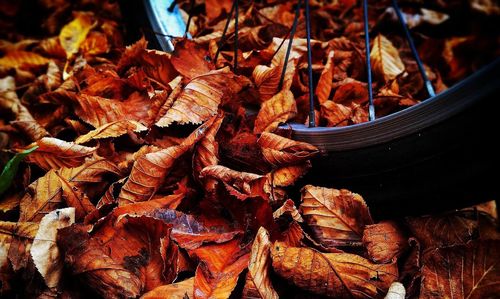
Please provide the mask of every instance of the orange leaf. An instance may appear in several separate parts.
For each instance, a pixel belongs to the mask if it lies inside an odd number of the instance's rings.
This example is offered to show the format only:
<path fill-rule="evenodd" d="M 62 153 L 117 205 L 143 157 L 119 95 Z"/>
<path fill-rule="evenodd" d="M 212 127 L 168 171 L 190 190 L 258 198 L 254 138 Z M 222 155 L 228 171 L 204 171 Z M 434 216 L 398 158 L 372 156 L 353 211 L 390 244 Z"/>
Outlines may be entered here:
<path fill-rule="evenodd" d="M 267 177 L 253 173 L 239 172 L 220 165 L 215 165 L 213 166 L 208 166 L 201 171 L 200 176 L 203 179 L 211 178 L 222 182 L 230 194 L 241 200 L 257 197 L 268 198 L 267 192 L 268 186 Z"/>
<path fill-rule="evenodd" d="M 219 161 L 218 155 L 219 149 L 218 142 L 214 139 L 221 125 L 224 118 L 224 114 L 220 114 L 220 116 L 218 115 L 214 123 L 208 130 L 206 134 L 199 142 L 196 146 L 194 151 L 192 160 L 193 170 L 193 176 L 198 179 L 202 169 L 208 166 L 217 165 Z"/>
<path fill-rule="evenodd" d="M 0 256 L 0 269 L 4 270 L 9 268 L 9 263 L 12 263 L 12 268 L 16 271 L 27 266 L 30 259 L 30 249 L 34 238 L 37 232 L 39 227 L 38 223 L 28 222 L 12 222 L 0 221 L 0 252 L 3 252 Z"/>
<path fill-rule="evenodd" d="M 334 52 L 333 50 L 329 52 L 327 57 L 327 61 L 322 72 L 317 84 L 315 92 L 319 103 L 322 104 L 328 100 L 329 100 L 330 94 L 332 88 L 333 74 L 334 64 L 333 66 L 334 56 Z"/>
<path fill-rule="evenodd" d="M 249 256 L 245 249 L 240 248 L 240 239 L 236 239 L 220 244 L 206 245 L 192 251 L 192 254 L 196 256 L 200 261 L 195 273 L 194 290 L 194 298 L 228 298 L 235 287 L 237 283 L 240 273 L 248 266 Z"/>
<path fill-rule="evenodd" d="M 347 126 L 352 114 L 352 110 L 348 107 L 341 104 L 338 104 L 332 101 L 327 101 L 321 105 L 321 118 L 325 119 L 328 127 L 341 126 Z"/>
<path fill-rule="evenodd" d="M 262 226 L 257 233 L 252 248 L 249 261 L 248 272 L 245 285 L 243 292 L 243 298 L 255 298 L 278 299 L 279 297 L 272 285 L 269 275 L 271 261 L 270 256 L 270 249 L 272 245 L 269 238 L 269 233 Z"/>
<path fill-rule="evenodd" d="M 102 296 L 110 298 L 131 297 L 136 297 L 145 291 L 149 291 L 159 286 L 173 282 L 176 274 L 169 273 L 163 274 L 170 271 L 175 266 L 165 262 L 161 254 L 167 251 L 171 243 L 168 241 L 170 230 L 168 225 L 159 220 L 143 216 L 139 217 L 124 216 L 115 223 L 111 235 L 103 236 L 95 236 L 95 233 L 88 233 L 83 225 L 76 225 L 60 230 L 57 239 L 57 243 L 64 253 L 66 265 L 74 275 L 78 275 L 85 283 Z"/>
<path fill-rule="evenodd" d="M 298 210 L 295 206 L 294 202 L 290 199 L 287 199 L 280 208 L 276 209 L 273 213 L 273 218 L 277 219 L 283 215 L 288 214 L 292 217 L 291 218 L 297 222 L 304 222 L 304 220 Z"/>
<path fill-rule="evenodd" d="M 320 152 L 315 146 L 314 146 L 304 142 L 299 142 L 268 132 L 263 132 L 257 143 L 262 147 L 262 150 L 265 160 L 275 167 L 299 163 L 310 159 Z"/>
<path fill-rule="evenodd" d="M 105 34 L 98 32 L 90 32 L 84 41 L 81 45 L 80 48 L 83 54 L 90 55 L 100 55 L 108 52 L 110 48 Z"/>
<path fill-rule="evenodd" d="M 496 298 L 500 292 L 500 250 L 500 241 L 485 241 L 479 240 L 462 245 L 446 248 L 440 248 L 430 252 L 424 257 L 422 273 L 423 277 L 420 292 L 420 298 Z"/>
<path fill-rule="evenodd" d="M 229 13 L 231 9 L 232 3 L 232 1 L 228 0 L 206 0 L 205 4 L 206 14 L 208 19 L 212 20 L 220 16 L 223 11 L 227 13 Z"/>
<path fill-rule="evenodd" d="M 144 132 L 148 128 L 136 121 L 128 120 L 123 120 L 105 124 L 91 131 L 84 135 L 78 137 L 75 141 L 75 143 L 80 144 L 85 143 L 91 140 L 117 137 L 121 136 L 130 132 Z"/>
<path fill-rule="evenodd" d="M 158 151 L 149 153 L 138 158 L 134 164 L 131 172 L 118 197 L 119 205 L 123 205 L 141 201 L 149 200 L 156 192 L 165 178 L 172 169 L 175 161 L 182 155 L 192 148 L 206 133 L 207 129 L 213 125 L 215 118 L 212 119 L 199 127 L 179 145 L 172 146 L 168 148 Z"/>
<path fill-rule="evenodd" d="M 86 158 L 93 154 L 96 150 L 96 148 L 83 146 L 77 144 L 73 142 L 68 142 L 55 138 L 45 137 L 28 146 L 28 148 L 35 146 L 39 146 L 36 150 L 26 158 L 26 161 L 37 165 L 44 170 L 57 169 L 64 167 L 68 168 L 80 166 L 84 162 Z"/>
<path fill-rule="evenodd" d="M 158 299 L 162 298 L 177 299 L 187 299 L 192 298 L 193 291 L 194 285 L 194 278 L 190 278 L 185 280 L 171 284 L 160 286 L 148 292 L 141 296 L 141 299 Z"/>
<path fill-rule="evenodd" d="M 39 222 L 44 215 L 53 210 L 59 208 L 62 203 L 63 188 L 59 178 L 62 177 L 68 182 L 73 184 L 78 188 L 90 183 L 100 183 L 105 173 L 109 173 L 120 174 L 121 171 L 113 164 L 103 159 L 96 159 L 87 162 L 81 166 L 74 168 L 62 168 L 58 170 L 50 170 L 44 175 L 29 185 L 26 193 L 21 200 L 20 209 L 20 216 L 19 221 L 28 221 Z"/>
<path fill-rule="evenodd" d="M 175 69 L 183 76 L 188 79 L 190 79 L 207 73 L 215 68 L 213 64 L 210 60 L 209 52 L 199 45 L 199 44 L 187 39 L 181 39 L 175 43 L 175 49 L 171 56 L 170 60 Z"/>
<path fill-rule="evenodd" d="M 363 243 L 367 250 L 369 258 L 377 263 L 388 263 L 399 257 L 408 247 L 408 239 L 404 234 L 399 226 L 393 221 L 383 221 L 376 224 L 366 226 L 363 233 Z"/>
<path fill-rule="evenodd" d="M 313 236 L 323 245 L 327 247 L 360 245 L 365 225 L 372 224 L 373 222 L 366 204 L 361 196 L 344 189 L 339 190 L 307 185 L 302 190 L 302 203 L 300 207 L 304 218 L 306 222 L 311 228 Z"/>
<path fill-rule="evenodd" d="M 174 122 L 181 124 L 198 124 L 206 120 L 217 113 L 218 108 L 224 99 L 230 99 L 236 95 L 243 87 L 248 86 L 250 82 L 242 76 L 238 76 L 230 72 L 228 68 L 212 71 L 200 76 L 194 77 L 186 86 L 172 106 L 167 112 L 156 124 L 157 126 L 166 127 L 170 125 Z"/>
<path fill-rule="evenodd" d="M 23 67 L 24 68 L 34 67 L 46 65 L 50 60 L 38 54 L 32 52 L 22 51 L 12 51 L 14 52 L 9 52 L 4 56 L 0 58 L 0 65 L 6 67 L 19 68 Z"/>
<path fill-rule="evenodd" d="M 397 264 L 374 264 L 358 255 L 346 253 L 322 253 L 310 248 L 306 248 L 290 247 L 283 243 L 276 242 L 271 249 L 272 264 L 276 273 L 297 286 L 319 295 L 325 295 L 336 298 L 371 298 L 380 297 L 386 294 L 388 289 L 392 282 L 398 278 L 398 271 Z"/>
<path fill-rule="evenodd" d="M 254 133 L 257 134 L 264 132 L 272 132 L 277 128 L 279 124 L 283 123 L 292 118 L 296 115 L 297 111 L 295 100 L 291 91 L 287 90 L 283 90 L 262 104 L 256 119 L 254 129 Z"/>
<path fill-rule="evenodd" d="M 308 160 L 304 163 L 287 166 L 282 167 L 275 170 L 267 174 L 268 179 L 272 186 L 279 187 L 285 187 L 293 185 L 300 178 L 306 174 L 311 167 L 311 164 Z"/>
<path fill-rule="evenodd" d="M 123 101 L 108 99 L 97 96 L 92 96 L 84 94 L 77 94 L 73 100 L 78 104 L 75 108 L 75 114 L 87 123 L 97 128 L 110 123 L 123 120 L 132 120 L 144 122 L 149 118 L 149 110 L 151 106 L 151 101 L 144 96 L 136 92 L 131 94 L 127 100 Z"/>

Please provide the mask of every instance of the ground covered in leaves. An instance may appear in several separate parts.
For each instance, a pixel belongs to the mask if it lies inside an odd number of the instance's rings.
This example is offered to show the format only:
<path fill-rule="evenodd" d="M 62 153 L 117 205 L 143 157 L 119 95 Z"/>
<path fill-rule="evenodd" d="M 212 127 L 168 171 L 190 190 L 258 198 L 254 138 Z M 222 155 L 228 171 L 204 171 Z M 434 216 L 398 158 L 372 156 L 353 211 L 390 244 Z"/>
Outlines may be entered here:
<path fill-rule="evenodd" d="M 241 1 L 239 70 L 232 70 L 234 23 L 229 24 L 228 38 L 216 62 L 214 57 L 232 1 L 195 1 L 191 33 L 194 40 L 176 39 L 173 54 L 149 49 L 144 38 L 125 47 L 124 30 L 116 1 L 1 1 L 0 60 L 0 156 L 2 168 L 0 187 L 0 297 L 91 298 L 321 298 L 492 298 L 500 294 L 500 238 L 497 228 L 498 216 L 493 202 L 440 215 L 374 221 L 362 196 L 348 190 L 309 185 L 301 178 L 311 167 L 310 160 L 320 153 L 316 147 L 289 139 L 287 133 L 277 134 L 278 125 L 287 121 L 306 122 L 308 100 L 303 15 L 299 19 L 298 29 L 281 87 L 279 83 L 285 60 L 286 43 L 281 46 L 293 23 L 294 5 L 289 1 Z M 367 100 L 360 6 L 355 1 L 313 2 L 313 51 L 318 123 L 330 126 L 347 125 L 366 121 Z M 486 34 L 439 37 L 424 36 L 425 30 L 435 30 L 450 17 L 447 13 L 465 3 L 436 1 L 429 9 L 408 8 L 409 27 L 422 29 L 420 46 L 425 49 L 423 57 L 435 87 L 439 91 L 474 71 L 498 51 L 498 40 Z M 372 47 L 377 111 L 382 116 L 426 99 L 422 81 L 402 39 L 387 29 L 394 25 L 394 12 L 374 3 L 372 22 L 374 37 Z M 469 1 L 465 11 L 485 19 L 499 15 L 500 9 L 488 1 Z M 481 57 L 468 55 L 481 50 Z M 180 6 L 188 11 L 188 0 Z"/>

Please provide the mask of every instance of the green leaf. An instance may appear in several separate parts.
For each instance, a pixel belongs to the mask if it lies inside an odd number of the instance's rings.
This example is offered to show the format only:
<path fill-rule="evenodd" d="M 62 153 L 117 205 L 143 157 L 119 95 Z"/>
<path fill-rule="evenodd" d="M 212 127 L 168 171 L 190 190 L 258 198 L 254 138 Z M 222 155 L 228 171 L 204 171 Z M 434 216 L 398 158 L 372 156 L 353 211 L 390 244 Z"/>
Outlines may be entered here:
<path fill-rule="evenodd" d="M 26 150 L 22 152 L 18 153 L 11 159 L 7 162 L 0 176 L 0 195 L 4 193 L 8 188 L 11 184 L 14 177 L 17 172 L 20 162 L 29 154 L 38 148 L 38 146 L 34 146 L 34 147 Z"/>

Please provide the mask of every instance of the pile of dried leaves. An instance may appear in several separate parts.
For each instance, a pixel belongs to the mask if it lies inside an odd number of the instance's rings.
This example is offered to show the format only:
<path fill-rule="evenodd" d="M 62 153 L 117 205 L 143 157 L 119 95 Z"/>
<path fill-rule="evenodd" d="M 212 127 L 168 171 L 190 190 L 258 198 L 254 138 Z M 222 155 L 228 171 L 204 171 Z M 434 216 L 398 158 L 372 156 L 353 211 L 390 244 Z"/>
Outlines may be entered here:
<path fill-rule="evenodd" d="M 195 40 L 178 39 L 173 54 L 148 49 L 144 38 L 124 49 L 117 3 L 83 0 L 68 4 L 63 1 L 38 1 L 41 16 L 46 14 L 37 39 L 29 39 L 22 33 L 8 30 L 18 28 L 16 16 L 26 14 L 23 5 L 2 1 L 2 36 L 11 39 L 0 43 L 0 145 L 3 170 L 0 183 L 0 296 L 10 297 L 199 298 L 382 298 L 420 297 L 425 298 L 491 298 L 500 293 L 500 240 L 494 203 L 440 215 L 374 222 L 362 197 L 349 191 L 303 184 L 300 197 L 289 189 L 311 168 L 309 160 L 319 153 L 316 147 L 275 134 L 279 124 L 291 119 L 304 122 L 307 89 L 304 39 L 296 38 L 281 91 L 277 89 L 286 47 L 279 48 L 280 40 L 271 36 L 286 36 L 293 14 L 293 5 L 285 1 L 263 4 L 243 3 L 238 75 L 230 69 L 231 48 L 223 50 L 216 65 L 212 61 L 231 1 L 208 1 L 194 5 L 204 13 L 195 16 L 191 32 Z M 332 126 L 366 120 L 366 98 L 363 59 L 360 37 L 359 9 L 352 0 L 334 4 L 315 3 L 314 71 L 319 74 L 317 93 L 320 121 Z M 374 39 L 374 70 L 378 75 L 378 102 L 383 114 L 417 102 L 421 84 L 395 46 L 382 33 Z M 460 78 L 474 68 L 453 55 L 455 47 L 479 39 L 472 36 L 445 46 L 452 60 L 447 79 Z M 435 22 L 434 15 L 424 11 L 414 22 Z M 433 70 L 435 86 L 442 86 L 440 73 Z M 304 34 L 302 17 L 297 35 Z M 386 66 L 402 66 L 400 71 Z M 257 115 L 248 111 L 257 107 Z"/>

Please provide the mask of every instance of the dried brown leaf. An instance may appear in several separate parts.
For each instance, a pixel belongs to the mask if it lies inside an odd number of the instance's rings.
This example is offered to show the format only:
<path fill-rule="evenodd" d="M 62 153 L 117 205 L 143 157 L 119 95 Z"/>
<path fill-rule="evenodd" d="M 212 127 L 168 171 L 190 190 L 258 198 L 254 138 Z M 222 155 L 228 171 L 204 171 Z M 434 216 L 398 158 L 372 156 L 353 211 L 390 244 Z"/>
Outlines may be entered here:
<path fill-rule="evenodd" d="M 137 132 L 135 133 L 146 131 L 147 127 L 136 121 L 128 120 L 123 120 L 105 124 L 91 131 L 84 135 L 78 137 L 74 143 L 81 144 L 85 143 L 91 140 L 108 138 L 112 138 L 121 136 L 130 132 Z"/>
<path fill-rule="evenodd" d="M 460 245 L 447 248 L 440 248 L 428 253 L 424 258 L 422 272 L 423 278 L 419 298 L 496 298 L 500 293 L 500 252 L 498 249 L 500 246 L 500 241 L 479 241 L 470 242 L 465 245 Z"/>
<path fill-rule="evenodd" d="M 165 178 L 172 169 L 175 161 L 182 155 L 192 148 L 206 133 L 213 124 L 216 118 L 212 118 L 211 120 L 200 126 L 187 137 L 181 144 L 158 151 L 146 154 L 140 157 L 135 161 L 131 172 L 118 197 L 119 205 L 123 205 L 141 201 L 149 200 L 156 192 Z"/>
<path fill-rule="evenodd" d="M 478 222 L 473 212 L 469 211 L 458 211 L 446 214 L 431 216 L 411 217 L 407 218 L 407 222 L 410 229 L 413 234 L 420 242 L 425 251 L 434 248 L 444 247 L 464 244 L 471 240 L 475 239 L 478 235 Z"/>
<path fill-rule="evenodd" d="M 261 227 L 257 233 L 251 250 L 248 271 L 242 297 L 247 298 L 278 299 L 279 297 L 272 285 L 269 272 L 271 263 L 270 252 L 271 245 L 269 234 L 265 228 Z"/>
<path fill-rule="evenodd" d="M 363 243 L 367 250 L 369 258 L 377 263 L 388 263 L 399 257 L 408 247 L 408 239 L 404 234 L 399 225 L 393 221 L 383 221 L 376 224 L 368 225 L 365 228 L 363 234 Z"/>
<path fill-rule="evenodd" d="M 263 132 L 258 140 L 258 144 L 261 146 L 264 158 L 273 166 L 276 167 L 300 163 L 310 159 L 320 152 L 314 145 L 303 142 L 296 141 L 268 132 Z"/>
<path fill-rule="evenodd" d="M 85 159 L 95 153 L 96 149 L 95 147 L 82 146 L 73 142 L 69 142 L 55 138 L 49 137 L 45 137 L 28 146 L 27 148 L 31 148 L 34 146 L 38 146 L 38 148 L 26 158 L 26 161 L 35 164 L 44 170 L 57 169 L 64 167 L 69 168 L 79 166 L 84 163 Z"/>
<path fill-rule="evenodd" d="M 20 129 L 24 133 L 33 141 L 35 141 L 41 138 L 50 135 L 33 117 L 26 107 L 22 105 L 15 91 L 16 87 L 14 77 L 8 76 L 0 80 L 0 108 L 10 109 L 16 117 L 16 119 L 10 123 Z"/>
<path fill-rule="evenodd" d="M 271 249 L 272 264 L 276 273 L 297 286 L 318 295 L 324 295 L 335 298 L 373 298 L 382 296 L 387 293 L 389 287 L 398 277 L 398 270 L 396 264 L 374 264 L 358 255 L 346 253 L 322 253 L 310 248 L 290 247 L 283 243 L 276 242 Z"/>
<path fill-rule="evenodd" d="M 279 124 L 283 123 L 292 118 L 296 115 L 297 109 L 294 97 L 291 91 L 287 90 L 282 90 L 271 98 L 262 104 L 256 119 L 254 129 L 254 133 L 257 134 L 264 132 L 272 132 L 277 128 Z"/>
<path fill-rule="evenodd" d="M 331 50 L 326 58 L 327 60 L 316 87 L 315 93 L 318 99 L 318 102 L 321 104 L 325 103 L 329 99 L 332 88 L 333 75 L 334 63 L 334 52 L 335 51 Z"/>
<path fill-rule="evenodd" d="M 185 87 L 168 112 L 155 124 L 160 127 L 166 127 L 175 122 L 182 124 L 198 124 L 208 119 L 212 116 L 216 114 L 219 106 L 225 99 L 230 99 L 236 95 L 242 88 L 249 85 L 249 81 L 242 76 L 238 76 L 229 71 L 228 68 L 217 70 L 193 78 Z"/>
<path fill-rule="evenodd" d="M 183 40 L 176 41 L 174 50 L 170 60 L 175 69 L 183 76 L 189 80 L 196 77 L 207 73 L 214 69 L 214 65 L 210 61 L 210 57 L 208 51 L 195 42 L 187 39 L 181 39 Z"/>
<path fill-rule="evenodd" d="M 365 225 L 373 224 L 373 222 L 366 204 L 361 196 L 344 189 L 339 190 L 307 185 L 302 190 L 302 202 L 300 209 L 307 224 L 311 227 L 312 233 L 316 240 L 326 247 L 345 246 L 359 245 L 362 238 Z"/>
<path fill-rule="evenodd" d="M 239 172 L 221 165 L 215 165 L 213 166 L 209 166 L 203 169 L 200 174 L 200 178 L 205 179 L 211 178 L 222 182 L 230 194 L 241 200 L 245 200 L 249 198 L 260 197 L 267 198 L 268 196 L 266 192 L 268 187 L 267 177 L 265 176 L 252 173 L 243 172 Z"/>
<path fill-rule="evenodd" d="M 160 286 L 142 295 L 140 299 L 159 299 L 163 298 L 176 299 L 186 299 L 193 298 L 194 278 L 191 278 L 178 282 L 166 285 Z"/>
<path fill-rule="evenodd" d="M 108 173 L 120 174 L 121 171 L 113 164 L 103 159 L 95 159 L 87 162 L 81 166 L 74 168 L 62 168 L 58 170 L 51 170 L 28 186 L 26 194 L 21 200 L 20 209 L 20 216 L 19 221 L 30 222 L 38 222 L 42 219 L 44 215 L 60 207 L 63 201 L 63 187 L 60 178 L 63 178 L 70 183 L 77 187 L 82 187 L 90 183 L 100 183 L 104 175 Z"/>
<path fill-rule="evenodd" d="M 0 269 L 9 268 L 9 261 L 15 271 L 26 267 L 30 258 L 30 250 L 34 239 L 39 227 L 39 223 L 27 222 L 12 222 L 0 221 Z"/>
<path fill-rule="evenodd" d="M 92 286 L 93 290 L 104 297 L 111 298 L 136 297 L 159 286 L 173 282 L 176 274 L 170 272 L 175 266 L 164 261 L 162 254 L 167 251 L 171 243 L 168 241 L 170 230 L 168 225 L 159 220 L 143 216 L 139 217 L 133 217 L 125 215 L 113 223 L 113 229 L 108 230 L 109 234 L 95 236 L 96 232 L 89 234 L 84 226 L 76 225 L 60 230 L 57 237 L 57 244 L 64 253 L 65 263 L 73 275 L 78 275 L 87 285 Z"/>
<path fill-rule="evenodd" d="M 221 244 L 206 245 L 193 250 L 191 254 L 195 255 L 200 261 L 195 273 L 194 288 L 194 298 L 228 298 L 236 286 L 240 273 L 248 266 L 249 254 L 245 250 L 241 248 L 239 239 L 235 239 Z"/>

